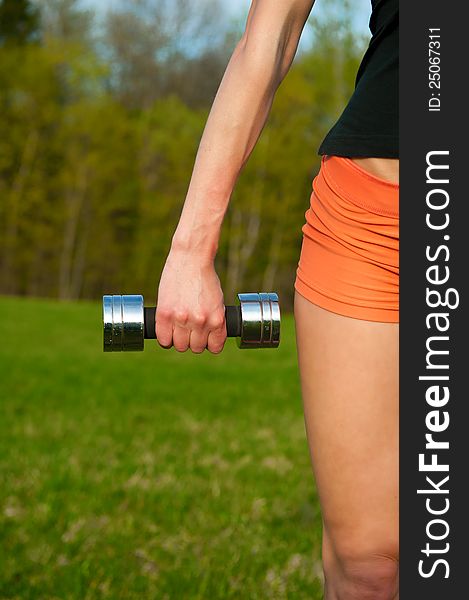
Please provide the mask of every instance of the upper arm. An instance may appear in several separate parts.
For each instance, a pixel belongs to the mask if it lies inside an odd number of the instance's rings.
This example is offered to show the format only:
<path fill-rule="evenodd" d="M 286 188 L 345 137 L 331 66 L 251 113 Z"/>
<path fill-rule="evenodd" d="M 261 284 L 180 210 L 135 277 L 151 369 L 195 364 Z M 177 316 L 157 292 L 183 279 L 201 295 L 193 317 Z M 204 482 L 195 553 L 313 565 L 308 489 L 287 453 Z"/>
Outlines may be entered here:
<path fill-rule="evenodd" d="M 253 52 L 263 51 L 267 48 L 274 49 L 281 71 L 287 71 L 294 57 L 303 28 L 314 4 L 314 0 L 252 0 L 243 36 L 241 42 L 243 46 Z"/>

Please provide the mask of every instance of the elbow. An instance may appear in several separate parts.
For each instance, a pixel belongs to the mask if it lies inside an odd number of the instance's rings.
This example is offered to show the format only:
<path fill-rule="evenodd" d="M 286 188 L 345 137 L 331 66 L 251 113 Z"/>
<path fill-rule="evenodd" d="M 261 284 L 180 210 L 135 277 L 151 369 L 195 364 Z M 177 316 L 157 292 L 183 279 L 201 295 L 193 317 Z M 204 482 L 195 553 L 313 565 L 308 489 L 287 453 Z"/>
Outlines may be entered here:
<path fill-rule="evenodd" d="M 269 74 L 274 82 L 279 85 L 288 72 L 295 56 L 297 50 L 301 32 L 301 28 L 294 22 L 286 20 L 276 33 L 274 30 L 247 27 L 236 47 L 235 54 L 241 55 L 246 66 L 257 72 L 258 76 Z"/>
<path fill-rule="evenodd" d="M 288 43 L 287 45 L 280 43 L 276 44 L 270 40 L 259 40 L 244 34 L 237 44 L 233 55 L 242 62 L 244 72 L 259 83 L 266 80 L 276 89 L 287 73 L 295 56 L 296 44 L 293 50 Z"/>

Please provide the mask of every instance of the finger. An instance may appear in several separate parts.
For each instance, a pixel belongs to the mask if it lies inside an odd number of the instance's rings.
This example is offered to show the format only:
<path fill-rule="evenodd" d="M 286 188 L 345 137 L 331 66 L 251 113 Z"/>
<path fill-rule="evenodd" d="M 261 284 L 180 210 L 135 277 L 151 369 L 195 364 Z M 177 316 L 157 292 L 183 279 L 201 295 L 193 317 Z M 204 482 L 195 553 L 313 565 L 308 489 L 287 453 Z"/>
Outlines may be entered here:
<path fill-rule="evenodd" d="M 207 345 L 208 332 L 200 329 L 192 329 L 190 333 L 190 343 L 189 343 L 191 351 L 197 354 L 201 353 L 206 349 Z"/>
<path fill-rule="evenodd" d="M 185 352 L 189 347 L 190 333 L 190 329 L 180 326 L 182 325 L 175 324 L 172 336 L 174 346 L 177 351 L 181 352 Z"/>
<path fill-rule="evenodd" d="M 220 353 L 223 349 L 226 339 L 227 335 L 226 334 L 226 327 L 211 331 L 208 336 L 207 345 L 207 349 L 212 353 L 216 354 Z"/>
<path fill-rule="evenodd" d="M 173 344 L 173 340 L 172 336 L 173 332 L 173 328 L 169 313 L 167 314 L 163 311 L 158 311 L 157 309 L 155 317 L 155 332 L 157 340 L 160 346 L 166 349 L 171 348 Z"/>

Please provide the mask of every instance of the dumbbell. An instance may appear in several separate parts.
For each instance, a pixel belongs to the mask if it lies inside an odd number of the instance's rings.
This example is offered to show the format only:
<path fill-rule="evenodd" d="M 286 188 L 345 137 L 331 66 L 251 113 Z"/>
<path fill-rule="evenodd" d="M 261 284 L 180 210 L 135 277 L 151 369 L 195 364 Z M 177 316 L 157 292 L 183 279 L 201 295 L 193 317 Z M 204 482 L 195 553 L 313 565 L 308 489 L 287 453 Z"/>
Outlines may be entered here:
<path fill-rule="evenodd" d="M 277 293 L 270 293 L 245 293 L 237 294 L 236 306 L 225 306 L 225 313 L 227 333 L 228 337 L 236 337 L 238 347 L 242 349 L 255 348 L 277 348 L 280 340 L 280 311 Z M 139 351 L 144 350 L 144 339 L 156 339 L 155 328 L 156 307 L 144 307 L 144 300 L 142 295 L 104 295 L 103 300 L 103 320 L 104 352 Z"/>

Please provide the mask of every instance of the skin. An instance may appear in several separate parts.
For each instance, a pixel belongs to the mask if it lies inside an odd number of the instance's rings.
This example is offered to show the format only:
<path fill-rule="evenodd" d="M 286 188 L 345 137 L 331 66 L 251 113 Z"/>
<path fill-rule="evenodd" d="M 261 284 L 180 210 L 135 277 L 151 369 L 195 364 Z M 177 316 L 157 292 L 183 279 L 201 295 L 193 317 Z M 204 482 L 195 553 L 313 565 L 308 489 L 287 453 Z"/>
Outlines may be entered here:
<path fill-rule="evenodd" d="M 376 176 L 394 183 L 399 183 L 399 159 L 378 158 L 372 157 L 363 158 L 351 157 L 354 162 L 355 162 L 364 169 Z"/>
<path fill-rule="evenodd" d="M 207 347 L 210 352 L 217 353 L 221 351 L 226 339 L 226 326 L 224 320 L 224 301 L 219 279 L 214 269 L 214 260 L 217 250 L 221 227 L 235 183 L 257 140 L 268 116 L 276 90 L 287 73 L 295 55 L 300 36 L 313 4 L 312 0 L 254 0 L 249 11 L 245 30 L 232 55 L 215 98 L 201 139 L 183 208 L 159 284 L 156 317 L 156 335 L 161 346 L 169 348 L 172 344 L 179 351 L 191 350 L 198 354 Z"/>
<path fill-rule="evenodd" d="M 365 321 L 336 314 L 316 306 L 295 291 L 294 307 L 299 365 L 307 434 L 314 473 L 322 507 L 323 525 L 323 558 L 326 580 L 326 599 L 333 600 L 356 598 L 349 591 L 351 584 L 347 571 L 354 569 L 366 576 L 373 568 L 389 579 L 389 594 L 382 596 L 372 593 L 368 597 L 363 590 L 357 597 L 361 600 L 398 597 L 396 578 L 398 550 L 398 324 Z"/>
<path fill-rule="evenodd" d="M 330 600 L 389 600 L 397 598 L 398 518 L 398 325 L 365 321 L 341 316 L 316 306 L 295 292 L 295 316 L 298 356 L 307 435 L 323 516 L 323 562 L 325 574 L 325 599 Z M 220 353 L 226 339 L 223 292 L 214 265 L 221 228 L 235 183 L 261 132 L 269 113 L 276 90 L 290 68 L 305 23 L 313 6 L 313 0 L 253 0 L 244 32 L 231 57 L 210 112 L 199 147 L 183 208 L 159 284 L 156 317 L 157 342 L 163 347 L 183 351 Z M 398 182 L 398 160 L 352 157 L 361 167 L 382 178 Z"/>

